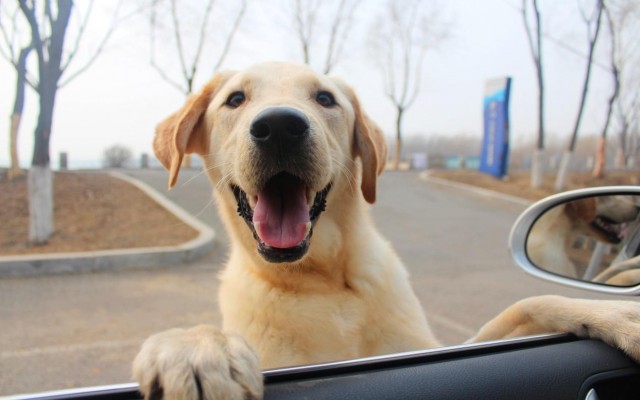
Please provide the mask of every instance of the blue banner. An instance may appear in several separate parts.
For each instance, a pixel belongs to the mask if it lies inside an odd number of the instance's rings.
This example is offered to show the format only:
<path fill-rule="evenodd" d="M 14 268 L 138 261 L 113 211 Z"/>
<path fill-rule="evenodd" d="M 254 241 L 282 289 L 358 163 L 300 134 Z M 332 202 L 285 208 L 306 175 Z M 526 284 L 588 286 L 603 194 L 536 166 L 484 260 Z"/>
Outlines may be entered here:
<path fill-rule="evenodd" d="M 500 178 L 504 177 L 507 173 L 509 150 L 509 100 L 511 81 L 510 77 L 489 80 L 486 85 L 484 101 L 484 134 L 481 153 L 479 170 L 483 172 L 494 176 Z"/>

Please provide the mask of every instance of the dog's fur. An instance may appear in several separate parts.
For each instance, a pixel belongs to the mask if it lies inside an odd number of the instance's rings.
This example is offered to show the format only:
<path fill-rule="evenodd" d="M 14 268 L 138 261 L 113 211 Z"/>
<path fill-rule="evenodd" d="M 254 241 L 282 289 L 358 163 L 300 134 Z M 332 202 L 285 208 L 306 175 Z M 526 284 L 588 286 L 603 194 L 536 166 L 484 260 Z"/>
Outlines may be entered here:
<path fill-rule="evenodd" d="M 231 239 L 230 255 L 221 279 L 219 294 L 224 333 L 212 326 L 172 330 L 149 337 L 134 362 L 134 374 L 147 398 L 260 398 L 263 390 L 260 369 L 361 357 L 438 346 L 409 282 L 407 272 L 388 242 L 376 231 L 365 204 L 375 202 L 377 175 L 385 168 L 386 146 L 380 130 L 363 111 L 353 91 L 343 82 L 317 74 L 303 66 L 286 63 L 264 63 L 242 72 L 221 72 L 177 112 L 158 125 L 154 146 L 157 156 L 170 172 L 170 186 L 175 184 L 184 153 L 202 154 L 220 212 Z M 488 323 L 473 340 L 489 340 L 543 332 L 569 332 L 603 338 L 639 359 L 640 308 L 633 302 L 597 302 L 548 296 L 522 300 Z M 299 178 L 306 187 L 308 200 L 329 187 L 325 211 L 307 227 L 307 235 L 294 255 L 279 263 L 273 260 L 283 252 L 264 244 L 272 241 L 247 215 L 247 204 L 257 213 L 256 199 L 274 176 L 284 171 Z M 276 158 L 261 148 L 253 128 L 262 111 L 284 106 L 295 109 L 309 120 L 309 136 L 303 150 L 288 155 L 293 158 Z M 322 94 L 330 93 L 336 104 Z"/>
<path fill-rule="evenodd" d="M 638 209 L 633 203 L 622 197 L 616 196 L 605 196 L 603 197 L 590 197 L 569 202 L 555 207 L 545 212 L 534 224 L 529 235 L 527 243 L 527 253 L 532 262 L 542 268 L 564 276 L 579 278 L 574 262 L 570 259 L 568 251 L 577 237 L 590 238 L 606 244 L 619 244 L 621 240 L 620 233 L 622 224 L 634 221 L 638 214 Z"/>

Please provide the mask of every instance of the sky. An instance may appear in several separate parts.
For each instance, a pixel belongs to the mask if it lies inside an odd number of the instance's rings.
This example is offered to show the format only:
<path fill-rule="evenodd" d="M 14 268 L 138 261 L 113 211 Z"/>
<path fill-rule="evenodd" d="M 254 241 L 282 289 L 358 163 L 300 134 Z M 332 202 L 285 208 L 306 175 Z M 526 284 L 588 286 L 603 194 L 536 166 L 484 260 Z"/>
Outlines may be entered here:
<path fill-rule="evenodd" d="M 407 112 L 403 127 L 408 136 L 459 135 L 482 137 L 482 104 L 485 82 L 490 78 L 512 76 L 511 121 L 513 145 L 535 140 L 537 126 L 537 86 L 534 69 L 517 0 L 448 0 L 439 3 L 447 20 L 451 21 L 450 36 L 436 48 L 428 51 L 423 66 L 420 95 L 415 103 Z M 88 70 L 59 90 L 55 111 L 51 145 L 52 166 L 57 167 L 59 152 L 68 152 L 71 167 L 99 163 L 105 148 L 117 144 L 128 146 L 137 157 L 144 152 L 152 154 L 151 143 L 156 124 L 181 106 L 185 96 L 167 83 L 150 64 L 149 28 L 147 19 L 135 14 L 119 24 L 102 54 Z M 554 43 L 559 41 L 573 47 L 579 53 L 586 53 L 586 35 L 574 2 L 569 0 L 558 2 L 548 0 L 541 3 L 547 36 L 555 41 L 546 40 L 544 49 L 547 93 L 546 122 L 549 140 L 563 143 L 568 139 L 574 123 L 585 69 L 585 58 Z M 295 38 L 287 0 L 249 1 L 248 9 L 235 42 L 221 69 L 241 69 L 258 62 L 270 60 L 303 61 Z M 361 3 L 355 19 L 355 24 L 343 57 L 332 73 L 344 79 L 354 87 L 365 109 L 391 138 L 394 134 L 395 115 L 392 103 L 385 97 L 379 71 L 375 67 L 365 44 L 371 22 L 383 11 L 382 0 Z M 581 134 L 598 133 L 604 121 L 606 101 L 612 89 L 611 78 L 605 68 L 595 67 Z M 9 165 L 9 120 L 14 98 L 15 72 L 5 60 L 0 61 L 0 167 Z M 114 0 L 103 0 L 95 7 L 84 44 L 70 72 L 88 58 L 111 20 Z M 34 91 L 28 89 L 26 107 L 19 139 L 20 165 L 29 166 L 33 149 L 33 133 L 37 116 L 37 98 Z M 159 47 L 156 51 L 158 61 L 169 75 L 179 78 L 179 70 L 167 32 L 158 36 Z M 213 61 L 221 43 L 214 41 L 212 48 L 205 53 L 195 87 L 201 87 L 212 75 Z M 227 28 L 233 2 L 226 2 L 225 9 L 214 10 L 210 35 Z M 187 6 L 184 19 L 195 22 L 197 6 Z M 606 48 L 601 45 L 596 58 L 606 65 Z M 86 9 L 87 1 L 78 0 L 78 9 Z"/>

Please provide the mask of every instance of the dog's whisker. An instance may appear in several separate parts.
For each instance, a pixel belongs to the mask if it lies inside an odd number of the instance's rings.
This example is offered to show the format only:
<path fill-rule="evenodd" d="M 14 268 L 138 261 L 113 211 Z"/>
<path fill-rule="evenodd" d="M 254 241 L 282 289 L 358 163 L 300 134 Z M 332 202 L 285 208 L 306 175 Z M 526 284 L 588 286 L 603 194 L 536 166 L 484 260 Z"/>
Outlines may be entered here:
<path fill-rule="evenodd" d="M 200 217 L 204 212 L 206 210 L 212 205 L 214 201 L 213 196 L 208 203 L 203 207 L 202 208 L 199 212 L 194 215 L 196 217 Z"/>
<path fill-rule="evenodd" d="M 206 166 L 200 171 L 192 177 L 180 185 L 181 188 L 186 186 L 187 185 L 191 182 L 207 172 L 219 167 L 220 167 L 232 164 L 231 163 L 227 161 L 223 161 L 216 164 L 214 164 L 210 166 Z M 202 156 L 201 157 L 205 158 L 213 155 L 211 154 Z"/>
<path fill-rule="evenodd" d="M 216 185 L 215 188 L 217 190 L 221 189 L 225 185 L 230 182 L 232 175 L 232 173 L 234 172 L 230 171 L 222 177 Z"/>
<path fill-rule="evenodd" d="M 182 188 L 206 172 L 204 169 L 200 171 L 186 181 L 180 185 L 180 188 Z"/>
<path fill-rule="evenodd" d="M 344 176 L 348 183 L 350 187 L 352 193 L 355 193 L 356 179 L 352 172 L 341 161 L 332 156 L 332 160 L 337 164 L 339 172 Z"/>
<path fill-rule="evenodd" d="M 231 161 L 223 161 L 218 163 L 210 165 L 205 167 L 203 172 L 206 172 L 211 171 L 217 168 L 229 166 L 233 165 Z"/>

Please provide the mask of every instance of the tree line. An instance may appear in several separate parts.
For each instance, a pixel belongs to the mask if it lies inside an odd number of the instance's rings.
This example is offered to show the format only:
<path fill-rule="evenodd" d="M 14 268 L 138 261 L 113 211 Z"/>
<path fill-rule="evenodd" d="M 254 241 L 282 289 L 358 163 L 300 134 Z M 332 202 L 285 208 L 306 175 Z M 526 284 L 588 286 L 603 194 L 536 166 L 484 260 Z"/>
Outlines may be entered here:
<path fill-rule="evenodd" d="M 196 77 L 202 74 L 211 75 L 222 67 L 243 27 L 248 8 L 256 5 L 250 0 L 212 0 L 190 1 L 162 0 L 116 1 L 111 11 L 111 21 L 101 34 L 98 44 L 89 49 L 84 40 L 96 3 L 91 0 L 75 3 L 71 0 L 17 0 L 0 2 L 0 53 L 15 69 L 16 79 L 14 108 L 10 120 L 10 177 L 20 174 L 17 145 L 22 113 L 27 94 L 34 93 L 39 105 L 32 160 L 28 175 L 31 222 L 30 242 L 45 243 L 54 230 L 52 189 L 53 182 L 49 152 L 57 92 L 91 66 L 103 51 L 116 29 L 132 17 L 148 25 L 149 64 L 164 81 L 186 96 L 191 95 Z M 385 95 L 394 107 L 396 115 L 394 150 L 390 164 L 397 169 L 402 152 L 403 120 L 420 95 L 425 55 L 448 41 L 454 24 L 446 3 L 427 0 L 388 0 L 382 3 L 381 13 L 373 17 L 362 12 L 363 0 L 282 0 L 278 4 L 285 10 L 289 23 L 288 30 L 299 51 L 301 61 L 328 75 L 343 60 L 346 50 L 352 45 L 354 24 L 369 25 L 366 42 L 371 63 L 379 72 Z M 637 79 L 638 51 L 632 38 L 638 27 L 638 0 L 592 0 L 579 2 L 588 45 L 585 63 L 585 76 L 580 108 L 570 142 L 565 153 L 568 158 L 561 165 L 568 166 L 576 140 L 588 91 L 594 51 L 606 28 L 611 50 L 610 65 L 615 90 L 610 99 L 606 126 L 602 129 L 601 144 L 615 128 L 622 144 L 638 126 L 638 92 L 630 89 L 631 79 Z M 533 153 L 532 186 L 538 184 L 539 163 L 545 149 L 544 105 L 544 49 L 549 37 L 544 29 L 545 13 L 536 0 L 523 0 L 519 7 L 536 71 L 539 95 L 538 139 Z M 178 74 L 160 59 L 160 51 L 178 62 Z M 603 166 L 604 151 L 599 151 L 597 166 Z M 628 156 L 629 149 L 621 144 L 622 157 Z M 82 61 L 76 56 L 84 51 Z M 602 167 L 593 173 L 602 173 Z"/>
<path fill-rule="evenodd" d="M 627 159 L 634 157 L 638 149 L 631 132 L 639 130 L 640 105 L 637 87 L 640 82 L 640 50 L 637 39 L 640 27 L 640 2 L 636 0 L 595 0 L 588 2 L 578 2 L 578 7 L 583 24 L 584 46 L 587 51 L 583 53 L 575 47 L 564 45 L 571 51 L 583 56 L 585 60 L 584 66 L 585 70 L 578 108 L 572 132 L 565 148 L 556 176 L 555 189 L 560 191 L 565 189 L 570 164 L 574 154 L 588 96 L 592 73 L 595 63 L 594 58 L 596 47 L 603 39 L 602 31 L 606 29 L 608 43 L 609 61 L 605 67 L 611 75 L 613 89 L 609 98 L 605 122 L 601 129 L 600 138 L 596 147 L 593 173 L 594 177 L 603 177 L 606 155 L 606 142 L 609 132 L 616 130 L 618 135 L 616 161 L 619 166 L 624 165 Z M 538 122 L 536 147 L 533 153 L 533 164 L 531 170 L 531 187 L 541 187 L 543 167 L 543 153 L 545 149 L 545 77 L 544 49 L 547 43 L 555 41 L 549 32 L 545 32 L 545 14 L 541 8 L 538 0 L 522 0 L 520 9 L 536 74 L 538 93 Z"/>

